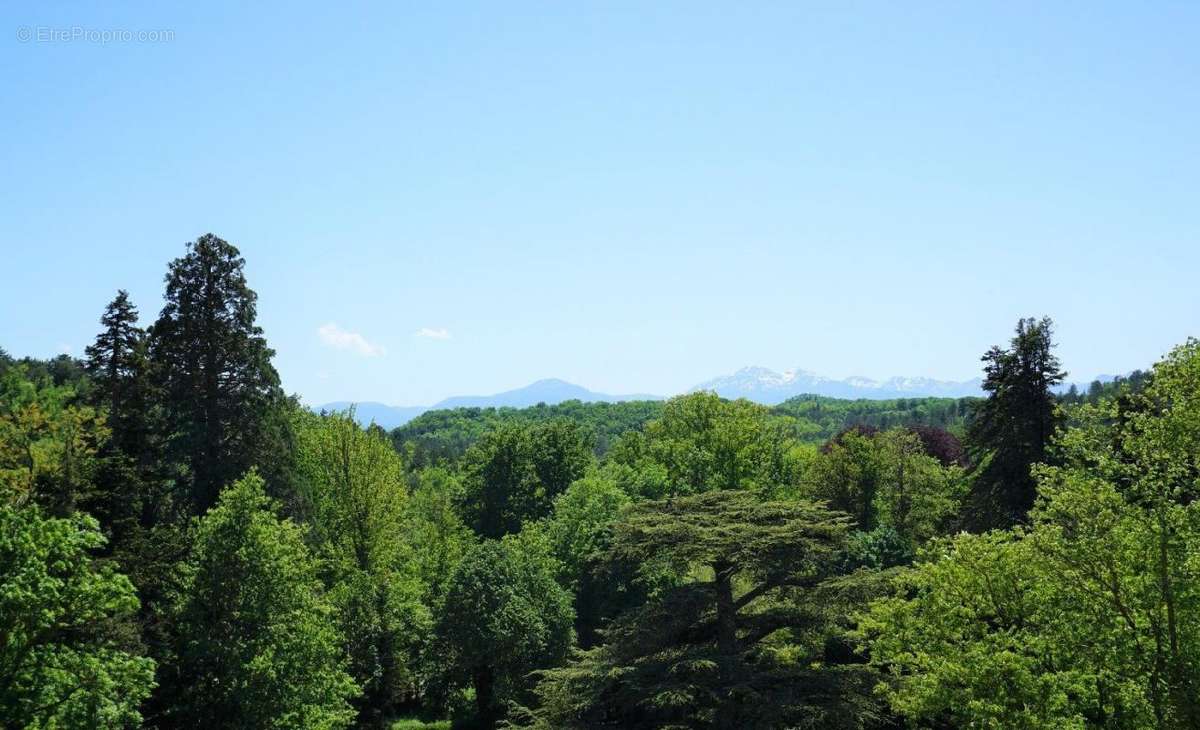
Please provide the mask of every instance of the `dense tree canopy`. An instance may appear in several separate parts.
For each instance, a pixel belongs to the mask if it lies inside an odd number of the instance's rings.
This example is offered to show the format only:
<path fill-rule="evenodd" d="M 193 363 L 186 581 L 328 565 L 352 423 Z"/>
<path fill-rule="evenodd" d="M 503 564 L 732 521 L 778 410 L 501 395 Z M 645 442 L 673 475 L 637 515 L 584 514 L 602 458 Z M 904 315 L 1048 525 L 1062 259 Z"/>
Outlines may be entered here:
<path fill-rule="evenodd" d="M 471 684 L 481 725 L 491 728 L 502 713 L 502 700 L 519 699 L 528 688 L 528 674 L 540 667 L 553 666 L 566 655 L 573 638 L 570 596 L 554 581 L 552 565 L 545 555 L 511 536 L 503 541 L 487 540 L 469 550 L 451 577 L 444 608 L 436 630 L 440 645 L 445 649 L 451 678 Z"/>
<path fill-rule="evenodd" d="M 549 514 L 555 497 L 564 491 L 570 483 L 584 474 L 591 459 L 590 448 L 581 429 L 571 421 L 557 420 L 530 426 L 507 424 L 488 434 L 469 450 L 465 457 L 462 507 L 468 523 L 480 536 L 495 539 L 519 531 L 524 521 L 538 519 Z"/>
<path fill-rule="evenodd" d="M 18 507 L 0 502 L 0 716 L 5 727 L 56 728 L 113 728 L 136 727 L 140 724 L 139 706 L 153 688 L 154 663 L 123 646 L 117 626 L 130 618 L 139 605 L 132 584 L 109 564 L 96 564 L 90 553 L 105 542 L 94 519 L 89 517 L 47 518 L 35 504 Z"/>
<path fill-rule="evenodd" d="M 109 438 L 110 432 L 102 413 L 79 401 L 77 387 L 72 384 L 56 385 L 48 376 L 29 378 L 27 367 L 18 365 L 7 369 L 0 377 L 0 500 L 15 504 L 38 503 L 60 515 L 70 514 L 81 497 L 86 497 L 97 465 L 97 455 Z"/>
<path fill-rule="evenodd" d="M 162 314 L 146 333 L 123 290 L 107 307 L 86 359 L 0 356 L 0 723 L 6 727 L 400 727 L 681 728 L 1094 728 L 1200 728 L 1200 345 L 1191 340 L 1148 371 L 1063 393 L 1048 320 L 1022 320 L 1010 345 L 984 355 L 986 398 L 850 401 L 802 395 L 772 408 L 701 392 L 655 401 L 433 411 L 390 433 L 356 424 L 353 412 L 315 414 L 283 396 L 238 249 L 207 234 L 169 265 Z"/>
<path fill-rule="evenodd" d="M 295 429 L 298 454 L 297 477 L 322 575 L 338 614 L 352 674 L 364 690 L 360 704 L 360 721 L 390 715 L 399 696 L 414 683 L 405 670 L 412 666 L 420 644 L 413 639 L 424 634 L 428 619 L 420 600 L 420 588 L 404 534 L 408 496 L 400 457 L 383 435 L 358 427 L 351 413 L 319 416 L 297 413 Z"/>
<path fill-rule="evenodd" d="M 667 566 L 680 578 L 675 585 L 618 619 L 605 634 L 605 644 L 578 655 L 565 669 L 547 672 L 539 690 L 545 707 L 532 720 L 538 727 L 652 727 L 777 728 L 808 722 L 824 727 L 860 727 L 876 715 L 869 696 L 869 676 L 851 666 L 836 666 L 824 657 L 824 640 L 836 617 L 841 595 L 854 590 L 829 581 L 851 520 L 810 502 L 765 502 L 745 491 L 719 491 L 636 505 L 617 526 L 609 557 Z"/>
<path fill-rule="evenodd" d="M 349 726 L 355 714 L 348 701 L 360 692 L 346 669 L 333 611 L 317 575 L 319 566 L 307 550 L 297 525 L 277 519 L 260 478 L 252 473 L 223 492 L 216 506 L 199 522 L 191 557 L 186 564 L 178 609 L 178 660 L 176 684 L 181 696 L 171 719 L 175 726 L 197 728 L 339 728 Z"/>
<path fill-rule="evenodd" d="M 1064 437 L 1062 464 L 1037 470 L 1041 497 L 1028 528 L 959 537 L 932 547 L 897 596 L 874 604 L 861 629 L 873 660 L 898 678 L 888 694 L 893 708 L 914 720 L 991 727 L 1186 728 L 1200 724 L 1197 682 L 1200 672 L 1200 521 L 1196 456 L 1200 451 L 1200 344 L 1190 341 L 1157 366 L 1143 397 L 1132 403 L 1109 402 L 1080 414 L 1084 424 Z"/>

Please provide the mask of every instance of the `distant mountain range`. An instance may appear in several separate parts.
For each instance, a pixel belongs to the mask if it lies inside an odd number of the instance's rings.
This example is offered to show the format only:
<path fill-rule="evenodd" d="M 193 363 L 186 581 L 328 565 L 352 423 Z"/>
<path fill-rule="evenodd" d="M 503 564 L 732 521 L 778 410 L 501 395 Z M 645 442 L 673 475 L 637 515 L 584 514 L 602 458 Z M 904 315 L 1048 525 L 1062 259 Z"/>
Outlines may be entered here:
<path fill-rule="evenodd" d="M 775 405 L 799 395 L 809 394 L 848 399 L 883 399 L 929 397 L 967 397 L 984 395 L 979 378 L 966 381 L 944 381 L 921 377 L 894 377 L 881 381 L 860 377 L 833 379 L 799 369 L 778 372 L 762 367 L 746 367 L 730 375 L 718 377 L 695 386 L 687 392 L 712 391 L 728 399 L 743 398 L 766 405 Z M 521 388 L 487 396 L 457 396 L 448 398 L 430 406 L 392 406 L 377 402 L 333 402 L 317 406 L 314 410 L 345 410 L 354 404 L 357 420 L 365 424 L 373 422 L 388 430 L 404 424 L 427 411 L 468 407 L 528 407 L 542 403 L 553 405 L 569 400 L 589 402 L 614 402 L 638 400 L 662 400 L 663 396 L 643 394 L 613 395 L 595 392 L 559 379 L 543 379 Z M 1107 383 L 1114 376 L 1104 375 L 1097 378 Z M 1086 393 L 1087 383 L 1075 383 Z M 1072 384 L 1066 383 L 1060 389 L 1064 392 Z"/>
<path fill-rule="evenodd" d="M 688 392 L 713 391 L 725 398 L 744 398 L 767 405 L 775 405 L 798 395 L 810 394 L 849 399 L 884 399 L 918 397 L 962 397 L 983 395 L 980 378 L 962 382 L 942 381 L 921 377 L 892 377 L 882 382 L 858 376 L 841 379 L 833 379 L 800 369 L 789 370 L 781 373 L 762 367 L 746 367 L 731 375 L 723 376 L 701 383 Z"/>
<path fill-rule="evenodd" d="M 586 402 L 614 402 L 640 400 L 662 400 L 661 396 L 644 394 L 614 395 L 599 393 L 559 379 L 542 379 L 522 388 L 487 396 L 456 396 L 445 399 L 431 406 L 391 406 L 377 402 L 357 402 L 341 401 L 323 404 L 313 410 L 345 410 L 354 404 L 356 419 L 365 424 L 373 422 L 388 430 L 404 424 L 425 412 L 433 410 L 474 407 L 505 407 L 524 408 L 542 403 L 552 405 L 571 400 L 578 400 Z"/>

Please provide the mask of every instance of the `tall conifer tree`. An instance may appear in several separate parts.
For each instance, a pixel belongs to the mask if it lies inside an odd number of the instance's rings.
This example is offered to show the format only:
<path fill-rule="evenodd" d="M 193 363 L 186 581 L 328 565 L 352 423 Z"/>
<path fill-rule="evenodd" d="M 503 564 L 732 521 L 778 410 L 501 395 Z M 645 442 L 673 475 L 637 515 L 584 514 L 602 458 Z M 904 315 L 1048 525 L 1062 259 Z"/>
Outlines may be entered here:
<path fill-rule="evenodd" d="M 114 445 L 133 458 L 142 447 L 146 423 L 146 332 L 137 326 L 138 312 L 125 290 L 119 290 L 113 301 L 108 304 L 100 320 L 103 329 L 97 336 L 93 344 L 86 348 L 86 369 L 96 386 L 91 396 L 94 405 L 107 407 L 109 424 L 112 429 Z"/>
<path fill-rule="evenodd" d="M 150 334 L 150 356 L 165 412 L 168 454 L 187 471 L 185 479 L 195 512 L 202 513 L 214 504 L 221 487 L 238 478 L 270 451 L 278 407 L 283 398 L 278 375 L 270 361 L 274 353 L 267 345 L 261 328 L 256 325 L 256 294 L 248 287 L 244 273 L 245 262 L 236 247 L 210 233 L 189 244 L 187 254 L 171 262 L 166 279 L 165 305 Z"/>
<path fill-rule="evenodd" d="M 983 356 L 985 375 L 983 387 L 990 395 L 975 410 L 968 430 L 968 446 L 978 467 L 972 484 L 968 520 L 975 528 L 1007 527 L 1024 520 L 1036 497 L 1036 481 L 1030 470 L 1033 464 L 1048 461 L 1051 442 L 1064 420 L 1051 389 L 1067 376 L 1053 352 L 1053 322 L 1048 318 L 1019 320 L 1009 349 L 994 347 Z"/>

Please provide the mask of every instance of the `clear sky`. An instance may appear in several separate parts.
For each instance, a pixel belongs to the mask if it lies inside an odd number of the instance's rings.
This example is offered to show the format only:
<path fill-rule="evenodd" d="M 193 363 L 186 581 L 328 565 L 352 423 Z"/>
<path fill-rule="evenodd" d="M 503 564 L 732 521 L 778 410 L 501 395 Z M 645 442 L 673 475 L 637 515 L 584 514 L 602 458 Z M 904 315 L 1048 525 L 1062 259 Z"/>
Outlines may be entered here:
<path fill-rule="evenodd" d="M 240 247 L 285 387 L 315 403 L 344 398 L 422 405 L 452 394 L 489 393 L 556 376 L 605 392 L 672 393 L 742 366 L 801 367 L 829 375 L 975 377 L 983 350 L 1007 339 L 1018 316 L 1050 314 L 1058 322 L 1059 352 L 1074 380 L 1146 366 L 1200 327 L 1200 2 L 842 2 L 722 3 L 640 2 L 341 3 L 30 3 L 4 5 L 0 54 L 0 344 L 14 354 L 82 353 L 116 288 L 128 288 L 148 323 L 159 312 L 165 264 L 201 233 L 213 232 Z M 103 39 L 101 31 L 170 31 L 158 40 Z"/>

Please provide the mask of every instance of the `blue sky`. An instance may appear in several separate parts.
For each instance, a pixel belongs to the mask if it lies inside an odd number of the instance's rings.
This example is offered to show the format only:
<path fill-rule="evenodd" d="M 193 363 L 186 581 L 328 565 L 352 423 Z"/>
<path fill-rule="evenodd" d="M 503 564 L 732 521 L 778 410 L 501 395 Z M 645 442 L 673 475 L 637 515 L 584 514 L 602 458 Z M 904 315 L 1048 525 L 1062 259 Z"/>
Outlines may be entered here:
<path fill-rule="evenodd" d="M 80 353 L 98 329 L 97 317 L 117 288 L 128 288 L 148 323 L 159 311 L 165 264 L 201 233 L 212 231 L 240 247 L 285 387 L 313 402 L 352 398 L 419 405 L 453 394 L 493 392 L 556 376 L 602 391 L 672 393 L 747 364 L 805 368 L 829 375 L 974 377 L 982 351 L 1007 338 L 1018 316 L 1049 314 L 1058 322 L 1061 358 L 1077 379 L 1146 366 L 1200 328 L 1200 3 L 1172 3 L 407 3 L 195 3 L 188 7 L 108 2 L 6 4 L 0 46 L 0 250 L 0 344 L 14 354 Z M 103 30 L 172 32 L 162 41 L 95 40 Z M 94 39 L 44 41 L 49 32 L 76 28 Z"/>

